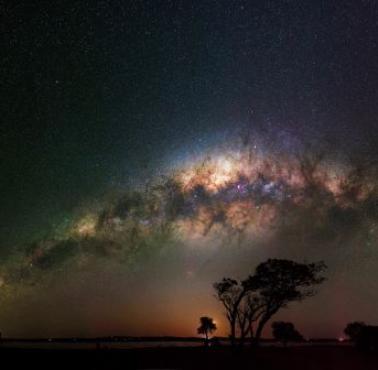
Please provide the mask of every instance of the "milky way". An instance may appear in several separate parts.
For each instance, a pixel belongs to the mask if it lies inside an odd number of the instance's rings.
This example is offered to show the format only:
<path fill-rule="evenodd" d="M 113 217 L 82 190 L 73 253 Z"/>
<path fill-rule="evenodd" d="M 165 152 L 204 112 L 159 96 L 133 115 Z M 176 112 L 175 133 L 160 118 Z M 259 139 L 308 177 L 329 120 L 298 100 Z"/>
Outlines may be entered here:
<path fill-rule="evenodd" d="M 126 188 L 90 206 L 82 206 L 69 223 L 42 240 L 38 240 L 20 249 L 2 268 L 2 288 L 15 286 L 41 283 L 41 276 L 50 271 L 58 271 L 62 268 L 83 267 L 95 258 L 105 258 L 119 262 L 127 269 L 142 268 L 146 254 L 158 259 L 159 251 L 169 245 L 177 249 L 197 248 L 201 249 L 228 248 L 237 255 L 238 247 L 255 248 L 258 243 L 278 242 L 277 250 L 287 248 L 284 243 L 290 243 L 306 257 L 311 244 L 318 243 L 318 256 L 324 259 L 328 258 L 326 250 L 347 243 L 356 233 L 364 235 L 362 248 L 367 248 L 376 242 L 377 208 L 377 195 L 376 170 L 375 166 L 356 164 L 350 161 L 339 162 L 321 152 L 301 150 L 296 152 L 269 152 L 252 142 L 234 140 L 207 151 L 205 155 L 199 154 L 183 161 L 160 176 L 155 176 L 141 185 Z M 197 266 L 188 264 L 186 273 L 192 275 Z"/>

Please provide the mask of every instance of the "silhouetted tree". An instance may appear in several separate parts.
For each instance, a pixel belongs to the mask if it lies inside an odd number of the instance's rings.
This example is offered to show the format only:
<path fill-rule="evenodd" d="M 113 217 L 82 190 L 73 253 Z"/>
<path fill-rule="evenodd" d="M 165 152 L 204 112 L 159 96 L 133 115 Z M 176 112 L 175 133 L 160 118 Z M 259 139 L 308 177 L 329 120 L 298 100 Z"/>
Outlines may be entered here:
<path fill-rule="evenodd" d="M 313 286 L 321 283 L 326 279 L 319 275 L 325 270 L 326 266 L 323 262 L 315 263 L 298 263 L 294 261 L 281 259 L 270 259 L 265 262 L 257 266 L 255 274 L 246 279 L 243 284 L 247 289 L 257 291 L 259 295 L 262 306 L 261 312 L 254 339 L 256 344 L 258 344 L 264 327 L 273 315 L 293 301 L 300 301 L 315 294 Z"/>
<path fill-rule="evenodd" d="M 226 310 L 226 316 L 230 325 L 230 336 L 231 344 L 235 346 L 237 332 L 239 331 L 241 345 L 248 332 L 256 344 L 258 344 L 264 327 L 273 315 L 293 301 L 300 301 L 315 294 L 313 286 L 321 283 L 326 279 L 319 274 L 324 271 L 326 267 L 323 262 L 315 263 L 298 263 L 293 261 L 281 259 L 270 259 L 265 262 L 258 265 L 254 275 L 250 275 L 247 279 L 240 281 L 228 278 L 225 278 L 220 282 L 214 284 L 218 300 L 222 303 Z M 257 322 L 256 333 L 253 333 L 253 322 Z"/>
<path fill-rule="evenodd" d="M 219 282 L 214 284 L 214 288 L 216 292 L 218 300 L 222 303 L 225 308 L 226 312 L 226 316 L 230 326 L 230 336 L 231 344 L 234 345 L 235 344 L 237 321 L 239 316 L 240 304 L 244 297 L 247 291 L 246 290 L 241 283 L 236 280 L 228 278 L 224 278 Z"/>
<path fill-rule="evenodd" d="M 344 329 L 344 333 L 355 343 L 361 333 L 362 329 L 367 325 L 363 322 L 359 322 L 355 321 L 357 322 L 352 322 L 347 324 L 346 328 Z"/>
<path fill-rule="evenodd" d="M 205 316 L 204 316 L 200 318 L 200 325 L 197 330 L 198 334 L 205 335 L 205 345 L 208 345 L 209 334 L 212 334 L 217 328 L 215 323 L 212 318 Z"/>
<path fill-rule="evenodd" d="M 303 340 L 303 336 L 296 330 L 293 323 L 289 322 L 278 321 L 272 323 L 272 332 L 273 336 L 276 340 L 280 342 L 286 347 L 287 343 L 290 342 L 296 342 L 301 341 Z"/>

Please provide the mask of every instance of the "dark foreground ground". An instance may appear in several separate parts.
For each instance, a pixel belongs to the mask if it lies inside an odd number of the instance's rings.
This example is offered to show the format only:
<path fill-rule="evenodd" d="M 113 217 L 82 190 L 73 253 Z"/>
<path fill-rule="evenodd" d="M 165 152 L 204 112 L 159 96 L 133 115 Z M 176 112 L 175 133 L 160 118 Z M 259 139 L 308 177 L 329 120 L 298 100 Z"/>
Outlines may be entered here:
<path fill-rule="evenodd" d="M 0 349 L 0 368 L 9 368 L 16 369 L 20 368 L 45 369 L 133 369 L 223 369 L 290 370 L 371 370 L 378 370 L 378 354 L 360 352 L 352 347 L 322 346 L 315 347 L 267 348 L 247 349 L 234 353 L 228 348 L 153 348 L 117 350 L 113 349 L 89 350 L 75 349 L 71 350 L 27 349 L 18 349 L 4 348 Z"/>

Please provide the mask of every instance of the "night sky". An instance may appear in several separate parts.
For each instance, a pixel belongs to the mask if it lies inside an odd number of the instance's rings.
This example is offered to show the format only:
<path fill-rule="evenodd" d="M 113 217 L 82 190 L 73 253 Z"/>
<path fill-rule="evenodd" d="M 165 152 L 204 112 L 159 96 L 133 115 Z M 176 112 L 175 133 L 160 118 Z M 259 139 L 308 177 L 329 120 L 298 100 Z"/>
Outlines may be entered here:
<path fill-rule="evenodd" d="M 328 275 L 317 296 L 282 311 L 277 318 L 291 320 L 305 336 L 340 336 L 347 321 L 359 320 L 378 324 L 378 4 L 368 0 L 322 1 L 204 1 L 110 1 L 0 1 L 1 52 L 0 63 L 0 259 L 0 330 L 7 336 L 195 335 L 199 316 L 208 315 L 217 319 L 219 336 L 228 334 L 221 307 L 214 297 L 211 284 L 225 276 L 244 277 L 267 258 L 289 258 L 300 262 L 325 260 Z"/>

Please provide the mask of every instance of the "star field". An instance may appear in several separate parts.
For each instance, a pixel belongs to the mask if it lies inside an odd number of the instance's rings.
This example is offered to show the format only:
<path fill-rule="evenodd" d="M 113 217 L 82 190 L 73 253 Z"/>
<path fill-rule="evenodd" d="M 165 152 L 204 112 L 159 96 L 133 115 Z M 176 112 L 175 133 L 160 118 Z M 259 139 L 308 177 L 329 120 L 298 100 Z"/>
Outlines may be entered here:
<path fill-rule="evenodd" d="M 191 335 L 199 315 L 217 316 L 222 335 L 221 311 L 212 298 L 211 283 L 226 275 L 243 276 L 266 258 L 289 258 L 301 261 L 324 260 L 328 266 L 328 280 L 319 295 L 300 307 L 292 307 L 282 315 L 293 316 L 302 332 L 317 336 L 337 336 L 347 320 L 376 321 L 377 298 L 377 148 L 378 18 L 376 2 L 365 0 L 321 3 L 293 1 L 79 1 L 0 3 L 4 55 L 1 59 L 0 192 L 0 328 L 7 336 L 57 335 L 168 334 Z"/>

